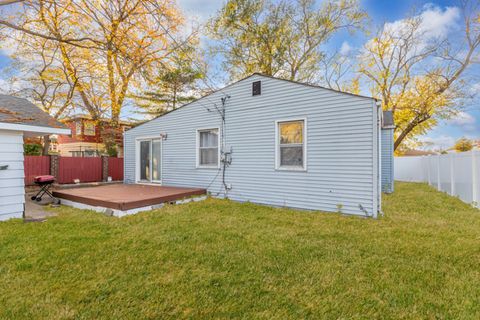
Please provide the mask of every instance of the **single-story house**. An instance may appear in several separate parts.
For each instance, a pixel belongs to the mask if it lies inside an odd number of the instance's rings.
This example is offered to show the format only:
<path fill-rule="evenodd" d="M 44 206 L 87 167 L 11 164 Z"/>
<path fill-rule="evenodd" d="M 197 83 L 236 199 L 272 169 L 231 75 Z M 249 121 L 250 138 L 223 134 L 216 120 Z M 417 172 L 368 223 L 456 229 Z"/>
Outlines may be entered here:
<path fill-rule="evenodd" d="M 25 198 L 24 181 L 24 156 L 23 141 L 24 137 L 28 137 L 49 134 L 70 134 L 70 130 L 36 106 L 25 99 L 15 97 L 6 95 L 0 95 L 0 220 L 6 220 L 10 218 L 22 218 L 24 211 Z"/>
<path fill-rule="evenodd" d="M 356 215 L 376 217 L 381 210 L 381 140 L 382 115 L 381 104 L 373 98 L 333 90 L 321 87 L 277 78 L 256 73 L 235 83 L 125 132 L 124 136 L 125 156 L 125 183 L 137 183 L 158 184 L 169 186 L 205 188 L 214 196 L 275 206 L 338 212 Z"/>

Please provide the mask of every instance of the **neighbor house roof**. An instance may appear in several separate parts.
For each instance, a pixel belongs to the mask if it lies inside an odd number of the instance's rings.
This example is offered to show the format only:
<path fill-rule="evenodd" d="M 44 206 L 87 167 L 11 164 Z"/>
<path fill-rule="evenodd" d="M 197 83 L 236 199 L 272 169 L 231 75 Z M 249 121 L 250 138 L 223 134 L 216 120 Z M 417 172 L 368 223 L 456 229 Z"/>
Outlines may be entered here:
<path fill-rule="evenodd" d="M 88 114 L 76 114 L 71 116 L 60 119 L 61 122 L 67 122 L 79 120 L 83 119 L 84 120 L 92 120 L 93 118 Z M 128 121 L 120 120 L 118 123 L 122 125 L 133 125 L 136 123 Z M 111 122 L 111 119 L 105 118 L 100 118 L 99 120 L 103 122 L 107 123 Z"/>
<path fill-rule="evenodd" d="M 0 95 L 0 129 L 9 130 L 54 134 L 70 134 L 70 129 L 55 119 L 35 105 L 24 98 L 20 98 L 7 95 Z"/>

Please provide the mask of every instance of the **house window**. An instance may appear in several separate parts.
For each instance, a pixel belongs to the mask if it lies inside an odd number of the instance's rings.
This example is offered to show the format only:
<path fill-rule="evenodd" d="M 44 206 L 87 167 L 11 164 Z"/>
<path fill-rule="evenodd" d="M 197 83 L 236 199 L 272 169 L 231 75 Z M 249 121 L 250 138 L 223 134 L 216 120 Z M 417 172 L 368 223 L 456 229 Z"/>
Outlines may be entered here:
<path fill-rule="evenodd" d="M 277 146 L 276 149 L 276 169 L 306 170 L 306 146 L 305 142 L 306 138 L 305 135 L 306 119 L 301 120 L 277 121 L 277 126 L 276 130 L 277 134 L 276 141 Z"/>
<path fill-rule="evenodd" d="M 95 136 L 95 123 L 90 121 L 84 123 L 84 135 L 91 136 Z"/>
<path fill-rule="evenodd" d="M 82 133 L 82 122 L 80 121 L 76 121 L 75 124 L 75 132 L 77 136 L 80 136 Z"/>
<path fill-rule="evenodd" d="M 97 151 L 96 150 L 88 149 L 82 152 L 84 153 L 83 156 L 86 157 L 97 157 L 99 155 Z"/>
<path fill-rule="evenodd" d="M 219 166 L 219 132 L 218 128 L 211 129 L 199 130 L 197 132 L 198 149 L 197 152 L 197 166 L 200 167 L 215 167 L 215 168 Z"/>

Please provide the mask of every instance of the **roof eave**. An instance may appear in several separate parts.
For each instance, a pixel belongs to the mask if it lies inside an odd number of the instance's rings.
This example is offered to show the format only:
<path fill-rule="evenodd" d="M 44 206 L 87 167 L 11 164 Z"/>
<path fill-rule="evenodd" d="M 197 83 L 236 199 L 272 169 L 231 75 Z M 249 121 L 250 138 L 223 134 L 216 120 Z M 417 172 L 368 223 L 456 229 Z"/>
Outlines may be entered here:
<path fill-rule="evenodd" d="M 70 135 L 72 130 L 65 128 L 58 128 L 42 126 L 26 125 L 27 124 L 10 123 L 0 122 L 0 130 L 16 131 L 20 131 L 32 133 L 45 134 L 49 134 Z"/>
<path fill-rule="evenodd" d="M 368 99 L 373 100 L 377 102 L 381 102 L 381 100 L 373 97 L 357 94 L 343 91 L 318 85 L 292 80 L 277 77 L 257 72 L 255 72 L 247 77 L 240 80 L 237 82 L 244 80 L 245 80 L 255 75 L 273 79 L 280 80 L 305 86 L 320 89 L 326 90 L 338 93 L 352 96 L 360 98 Z"/>

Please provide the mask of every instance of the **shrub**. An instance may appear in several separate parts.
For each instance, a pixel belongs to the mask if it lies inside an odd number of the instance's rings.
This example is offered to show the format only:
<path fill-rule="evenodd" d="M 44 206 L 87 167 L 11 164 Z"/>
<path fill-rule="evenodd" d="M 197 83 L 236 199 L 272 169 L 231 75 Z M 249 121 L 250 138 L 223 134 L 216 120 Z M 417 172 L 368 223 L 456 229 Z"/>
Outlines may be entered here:
<path fill-rule="evenodd" d="M 33 155 L 35 156 L 42 155 L 43 148 L 41 144 L 38 144 L 33 143 L 29 144 L 24 144 L 24 154 L 27 155 Z"/>

